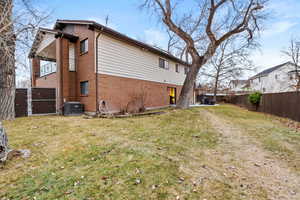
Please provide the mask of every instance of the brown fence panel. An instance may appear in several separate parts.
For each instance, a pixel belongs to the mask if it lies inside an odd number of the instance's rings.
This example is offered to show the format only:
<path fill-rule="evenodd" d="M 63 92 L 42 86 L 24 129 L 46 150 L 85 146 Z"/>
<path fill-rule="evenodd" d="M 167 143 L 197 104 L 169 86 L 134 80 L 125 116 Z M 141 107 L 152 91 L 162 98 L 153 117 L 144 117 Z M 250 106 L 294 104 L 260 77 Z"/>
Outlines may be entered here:
<path fill-rule="evenodd" d="M 24 117 L 28 116 L 28 103 L 27 105 L 28 98 L 27 93 L 27 89 L 16 89 L 15 104 L 15 116 L 18 117 Z"/>
<path fill-rule="evenodd" d="M 56 113 L 56 89 L 54 88 L 32 88 L 32 114 L 47 114 Z"/>
<path fill-rule="evenodd" d="M 263 94 L 259 109 L 257 111 L 262 112 L 292 119 L 298 121 L 300 121 L 300 93 L 296 92 L 288 92 L 284 93 L 281 93 Z M 229 102 L 233 104 L 248 108 L 249 109 L 253 110 L 253 106 L 248 102 L 248 95 L 237 95 L 231 97 Z"/>

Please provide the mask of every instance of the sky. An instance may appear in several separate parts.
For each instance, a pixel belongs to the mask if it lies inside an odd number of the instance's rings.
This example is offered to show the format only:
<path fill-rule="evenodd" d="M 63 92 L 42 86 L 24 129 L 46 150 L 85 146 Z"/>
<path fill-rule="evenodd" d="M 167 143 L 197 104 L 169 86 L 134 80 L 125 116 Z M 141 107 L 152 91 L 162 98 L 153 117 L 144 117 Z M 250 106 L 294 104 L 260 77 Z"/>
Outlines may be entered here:
<path fill-rule="evenodd" d="M 56 19 L 78 19 L 93 20 L 99 23 L 105 24 L 105 20 L 106 16 L 109 16 L 108 25 L 120 32 L 136 39 L 141 40 L 150 44 L 166 47 L 167 40 L 167 36 L 162 30 L 162 26 L 155 17 L 145 10 L 140 10 L 139 7 L 141 0 L 34 0 L 42 9 L 51 11 L 51 17 L 54 24 Z M 248 76 L 252 75 L 265 69 L 282 63 L 288 60 L 281 51 L 287 48 L 291 37 L 300 37 L 300 0 L 270 0 L 267 9 L 269 14 L 269 18 L 265 23 L 265 29 L 261 32 L 259 42 L 261 46 L 257 51 L 253 52 L 251 57 L 256 67 L 256 71 L 252 74 L 248 74 Z M 53 25 L 49 23 L 48 27 L 52 27 Z"/>

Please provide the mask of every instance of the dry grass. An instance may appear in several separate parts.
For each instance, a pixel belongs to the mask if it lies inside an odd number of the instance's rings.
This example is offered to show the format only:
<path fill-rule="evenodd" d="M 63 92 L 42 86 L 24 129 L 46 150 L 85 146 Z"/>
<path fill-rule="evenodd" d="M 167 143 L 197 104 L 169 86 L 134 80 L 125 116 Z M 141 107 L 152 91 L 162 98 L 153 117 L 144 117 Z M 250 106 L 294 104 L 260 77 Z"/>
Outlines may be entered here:
<path fill-rule="evenodd" d="M 271 152 L 278 157 L 278 159 L 286 161 L 292 169 L 300 172 L 300 133 L 296 128 L 291 128 L 285 124 L 281 121 L 286 121 L 285 119 L 270 115 L 256 112 L 249 111 L 241 108 L 229 105 L 224 105 L 219 109 L 211 108 L 207 109 L 212 112 L 218 116 L 223 118 L 233 123 L 247 135 L 254 138 L 267 150 Z"/>
<path fill-rule="evenodd" d="M 37 117 L 21 118 L 11 122 L 5 122 L 5 126 L 8 132 L 11 147 L 18 149 L 29 149 L 33 152 L 29 159 L 16 158 L 0 168 L 0 199 L 79 199 L 177 199 L 216 199 L 220 200 L 249 199 L 254 196 L 258 199 L 268 199 L 265 189 L 261 188 L 251 194 L 239 186 L 239 181 L 224 175 L 230 165 L 238 166 L 235 160 L 229 160 L 225 164 L 213 157 L 222 142 L 222 136 L 211 125 L 207 118 L 200 114 L 201 108 L 195 108 L 187 110 L 168 110 L 164 115 L 122 119 L 84 119 L 80 117 Z M 236 116 L 235 108 L 228 106 L 222 106 L 211 109 L 217 114 L 230 118 L 247 118 L 241 109 L 242 114 Z M 274 126 L 280 127 L 283 142 L 290 141 L 290 130 L 285 128 L 274 122 Z M 268 120 L 256 114 L 251 114 L 250 123 L 254 120 Z M 239 119 L 233 119 L 242 124 Z M 293 149 L 296 145 L 292 141 Z"/>
<path fill-rule="evenodd" d="M 160 116 L 151 116 L 139 118 L 117 119 L 84 119 L 80 117 L 40 117 L 20 118 L 13 122 L 5 122 L 9 136 L 10 144 L 13 148 L 31 149 L 33 155 L 27 160 L 19 158 L 7 163 L 0 171 L 0 198 L 21 199 L 78 199 L 173 199 L 178 195 L 182 197 L 198 199 L 200 192 L 192 192 L 195 188 L 188 175 L 180 171 L 180 166 L 188 162 L 187 153 L 194 148 L 199 150 L 213 148 L 217 145 L 217 137 L 210 126 L 200 116 L 196 109 L 182 111 L 174 110 Z M 181 177 L 186 179 L 183 183 L 179 182 Z M 201 153 L 197 157 L 201 159 Z"/>

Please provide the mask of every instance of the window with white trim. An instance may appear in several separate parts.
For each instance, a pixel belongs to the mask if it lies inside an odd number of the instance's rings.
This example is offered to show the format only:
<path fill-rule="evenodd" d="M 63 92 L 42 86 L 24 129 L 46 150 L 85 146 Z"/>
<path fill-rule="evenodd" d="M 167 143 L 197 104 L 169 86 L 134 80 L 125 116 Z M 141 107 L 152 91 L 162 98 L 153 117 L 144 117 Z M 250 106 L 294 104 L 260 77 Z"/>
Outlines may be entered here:
<path fill-rule="evenodd" d="M 74 43 L 70 43 L 69 46 L 69 71 L 76 71 L 75 62 L 75 47 Z"/>
<path fill-rule="evenodd" d="M 166 60 L 162 58 L 159 58 L 159 66 L 160 68 L 169 69 L 169 62 Z"/>

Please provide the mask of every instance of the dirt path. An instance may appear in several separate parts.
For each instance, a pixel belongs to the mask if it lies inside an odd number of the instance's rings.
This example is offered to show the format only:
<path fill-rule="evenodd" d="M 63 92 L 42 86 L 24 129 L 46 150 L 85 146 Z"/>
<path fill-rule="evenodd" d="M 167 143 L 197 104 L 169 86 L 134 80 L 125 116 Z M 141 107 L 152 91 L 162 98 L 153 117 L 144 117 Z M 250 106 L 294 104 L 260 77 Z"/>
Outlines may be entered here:
<path fill-rule="evenodd" d="M 245 187 L 248 193 L 257 192 L 257 190 L 261 189 L 266 192 L 266 199 L 275 200 L 300 200 L 300 176 L 289 169 L 287 164 L 282 161 L 277 159 L 271 152 L 264 150 L 256 140 L 245 134 L 231 123 L 206 110 L 201 110 L 201 114 L 207 118 L 211 124 L 220 134 L 222 140 L 219 148 L 213 152 L 208 152 L 214 161 L 223 162 L 222 167 L 227 167 L 228 174 L 223 174 L 233 180 L 233 181 L 238 183 L 241 187 Z M 236 166 L 229 166 L 234 162 Z"/>

